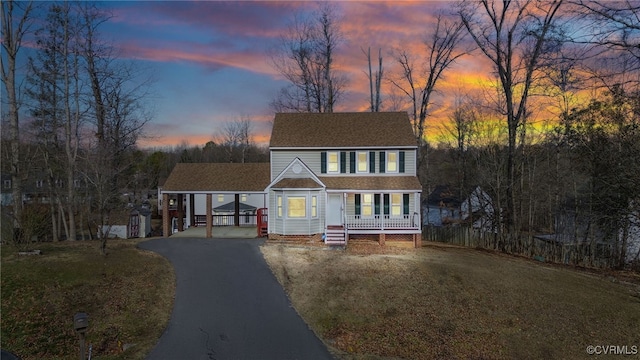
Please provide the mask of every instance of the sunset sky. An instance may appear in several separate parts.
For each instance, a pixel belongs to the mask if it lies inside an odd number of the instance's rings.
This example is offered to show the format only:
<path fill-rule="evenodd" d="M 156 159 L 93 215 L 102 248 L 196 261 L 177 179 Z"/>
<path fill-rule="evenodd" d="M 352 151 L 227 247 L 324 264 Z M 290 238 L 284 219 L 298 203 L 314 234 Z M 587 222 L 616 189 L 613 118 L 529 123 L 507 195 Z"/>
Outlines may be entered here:
<path fill-rule="evenodd" d="M 269 104 L 287 83 L 271 64 L 269 52 L 276 47 L 296 13 L 310 13 L 318 8 L 317 2 L 267 1 L 235 1 L 231 2 L 209 1 L 107 1 L 99 4 L 113 15 L 101 28 L 101 37 L 120 48 L 120 58 L 132 60 L 144 71 L 142 75 L 153 77 L 152 96 L 145 101 L 154 115 L 145 129 L 148 136 L 138 143 L 143 147 L 162 147 L 182 144 L 203 145 L 214 138 L 226 122 L 248 117 L 252 119 L 254 140 L 258 144 L 268 144 L 274 111 Z M 367 111 L 369 98 L 366 57 L 362 51 L 370 46 L 374 62 L 379 48 L 382 52 L 385 76 L 394 76 L 398 67 L 391 53 L 398 49 L 406 49 L 416 54 L 424 54 L 423 41 L 427 32 L 433 29 L 436 13 L 452 14 L 454 2 L 446 1 L 331 1 L 339 14 L 343 41 L 336 53 L 335 65 L 349 80 L 335 111 Z M 464 57 L 448 71 L 438 87 L 440 91 L 432 107 L 432 117 L 427 124 L 433 133 L 440 121 L 449 115 L 448 107 L 457 92 L 478 89 L 491 78 L 489 65 L 483 55 L 476 53 Z M 388 97 L 392 85 L 383 81 L 383 110 L 394 110 Z"/>
<path fill-rule="evenodd" d="M 181 1 L 143 2 L 107 2 L 103 5 L 112 12 L 113 18 L 103 26 L 103 35 L 122 48 L 122 57 L 134 59 L 155 78 L 153 100 L 154 116 L 146 131 L 152 137 L 141 142 L 143 147 L 171 146 L 186 142 L 192 145 L 201 145 L 211 140 L 224 122 L 249 116 L 254 122 L 254 140 L 259 143 L 267 143 L 274 111 L 269 104 L 277 93 L 286 83 L 270 64 L 269 50 L 276 46 L 296 12 L 309 12 L 318 8 L 316 2 L 273 2 L 251 1 L 223 2 L 212 1 L 190 2 Z M 371 47 L 373 53 L 382 48 L 385 72 L 390 75 L 395 66 L 390 51 L 401 48 L 418 51 L 424 48 L 421 42 L 425 34 L 434 23 L 434 16 L 438 11 L 451 12 L 453 2 L 433 1 L 405 2 L 333 2 L 342 17 L 340 26 L 345 39 L 336 55 L 336 66 L 350 78 L 345 93 L 336 111 L 366 111 L 368 104 L 367 60 L 361 49 Z M 481 80 L 475 75 L 486 70 L 486 61 L 477 54 L 463 59 L 450 71 L 441 88 L 443 92 L 450 92 Z M 445 104 L 436 104 L 435 108 Z"/>

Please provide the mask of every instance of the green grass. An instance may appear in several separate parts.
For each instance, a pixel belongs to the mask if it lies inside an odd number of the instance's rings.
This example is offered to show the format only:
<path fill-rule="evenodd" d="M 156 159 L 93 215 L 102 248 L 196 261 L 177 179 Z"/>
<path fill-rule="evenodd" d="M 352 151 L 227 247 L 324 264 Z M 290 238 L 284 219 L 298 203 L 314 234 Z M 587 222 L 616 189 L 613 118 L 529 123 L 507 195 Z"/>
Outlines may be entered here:
<path fill-rule="evenodd" d="M 265 245 L 263 252 L 274 273 L 285 286 L 295 307 L 316 333 L 344 359 L 370 359 L 391 358 L 414 359 L 540 359 L 545 358 L 580 359 L 587 358 L 586 347 L 592 345 L 640 346 L 640 279 L 637 274 L 599 274 L 539 263 L 530 260 L 463 248 L 432 246 L 415 250 L 374 249 L 373 254 L 368 250 L 327 251 L 320 249 Z M 618 275 L 624 275 L 625 281 L 619 281 Z"/>
<path fill-rule="evenodd" d="M 3 244 L 1 259 L 1 347 L 14 353 L 24 359 L 77 359 L 79 353 L 78 338 L 73 328 L 73 315 L 78 312 L 86 312 L 89 316 L 89 328 L 87 334 L 87 344 L 91 344 L 93 357 L 104 359 L 142 359 L 157 341 L 167 324 L 172 308 L 175 289 L 175 278 L 170 263 L 162 257 L 136 248 L 137 241 L 123 240 L 108 241 L 108 254 L 104 256 L 100 254 L 98 242 L 69 242 L 36 244 L 35 248 L 42 250 L 42 255 L 20 256 L 15 248 Z"/>

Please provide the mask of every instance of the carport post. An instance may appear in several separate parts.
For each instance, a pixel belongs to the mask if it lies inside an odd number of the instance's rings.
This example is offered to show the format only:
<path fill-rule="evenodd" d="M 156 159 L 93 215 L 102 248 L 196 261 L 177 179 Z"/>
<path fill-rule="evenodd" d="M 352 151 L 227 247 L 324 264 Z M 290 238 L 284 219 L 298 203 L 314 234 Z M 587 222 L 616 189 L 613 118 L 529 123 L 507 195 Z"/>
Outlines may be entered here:
<path fill-rule="evenodd" d="M 170 225 L 169 212 L 169 196 L 167 193 L 163 193 L 162 196 L 162 222 L 163 235 L 164 237 L 168 237 L 171 235 L 169 231 L 170 230 L 169 223 Z"/>
<path fill-rule="evenodd" d="M 206 193 L 206 237 L 208 238 L 212 238 L 212 194 L 208 193 L 207 195 Z"/>
<path fill-rule="evenodd" d="M 234 209 L 234 223 L 236 227 L 239 227 L 240 225 L 239 209 L 240 207 L 240 194 L 235 194 Z"/>

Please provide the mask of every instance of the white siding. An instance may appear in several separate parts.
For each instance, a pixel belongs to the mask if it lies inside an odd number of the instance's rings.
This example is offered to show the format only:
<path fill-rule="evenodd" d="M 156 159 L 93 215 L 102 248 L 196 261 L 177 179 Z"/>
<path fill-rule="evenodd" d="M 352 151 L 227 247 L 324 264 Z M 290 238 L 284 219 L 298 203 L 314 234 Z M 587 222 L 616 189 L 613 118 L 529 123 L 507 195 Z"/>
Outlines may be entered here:
<path fill-rule="evenodd" d="M 311 235 L 324 232 L 325 196 L 324 191 L 315 191 L 299 190 L 297 191 L 271 191 L 270 195 L 269 212 L 269 232 L 284 235 Z M 287 196 L 304 196 L 307 200 L 307 215 L 304 219 L 287 218 Z M 315 219 L 311 215 L 310 209 L 312 196 L 317 196 L 317 209 L 318 215 Z M 277 212 L 277 198 L 280 194 L 283 198 L 283 216 L 278 219 Z"/>

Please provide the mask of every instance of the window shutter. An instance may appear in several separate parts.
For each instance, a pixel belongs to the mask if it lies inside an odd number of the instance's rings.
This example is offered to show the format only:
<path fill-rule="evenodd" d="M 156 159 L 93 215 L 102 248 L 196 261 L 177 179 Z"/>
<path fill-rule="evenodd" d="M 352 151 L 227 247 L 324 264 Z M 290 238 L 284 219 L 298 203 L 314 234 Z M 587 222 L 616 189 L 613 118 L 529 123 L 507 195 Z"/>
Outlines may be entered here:
<path fill-rule="evenodd" d="M 355 173 L 356 171 L 356 154 L 355 152 L 351 152 L 349 153 L 350 161 L 350 173 Z"/>
<path fill-rule="evenodd" d="M 404 151 L 400 151 L 399 154 L 399 171 L 400 173 L 404 173 L 405 171 L 405 153 Z"/>
<path fill-rule="evenodd" d="M 390 196 L 389 194 L 385 194 L 383 195 L 384 205 L 384 215 L 389 215 L 390 213 Z"/>
<path fill-rule="evenodd" d="M 409 213 L 409 194 L 403 194 L 403 213 L 404 215 L 408 215 Z"/>
<path fill-rule="evenodd" d="M 375 153 L 376 152 L 372 151 L 370 152 L 369 153 L 369 172 L 371 173 L 375 173 Z"/>
<path fill-rule="evenodd" d="M 346 152 L 340 152 L 340 173 L 346 173 Z"/>
<path fill-rule="evenodd" d="M 361 215 L 361 195 L 359 194 L 355 194 L 355 214 L 357 215 Z"/>
<path fill-rule="evenodd" d="M 327 153 L 326 151 L 322 151 L 321 154 L 321 173 L 325 174 L 326 172 L 327 174 Z"/>
<path fill-rule="evenodd" d="M 386 165 L 385 156 L 385 152 L 381 151 L 380 153 L 379 151 L 379 172 L 381 173 L 385 173 Z"/>
<path fill-rule="evenodd" d="M 380 194 L 374 194 L 374 214 L 376 215 L 380 215 Z"/>

